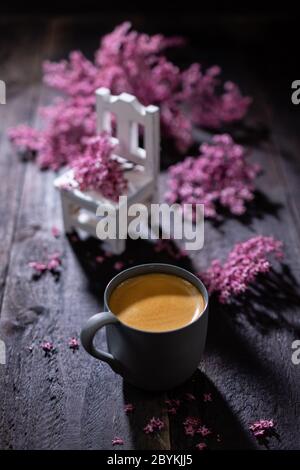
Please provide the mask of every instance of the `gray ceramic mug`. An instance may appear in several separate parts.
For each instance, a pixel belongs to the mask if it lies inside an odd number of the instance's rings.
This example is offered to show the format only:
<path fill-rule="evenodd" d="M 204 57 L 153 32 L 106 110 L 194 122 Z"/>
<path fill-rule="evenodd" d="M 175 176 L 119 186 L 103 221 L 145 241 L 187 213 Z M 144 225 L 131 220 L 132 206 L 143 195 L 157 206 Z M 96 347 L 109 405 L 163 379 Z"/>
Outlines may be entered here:
<path fill-rule="evenodd" d="M 81 333 L 81 342 L 87 352 L 98 359 L 107 362 L 116 373 L 121 374 L 126 381 L 145 390 L 166 390 L 177 386 L 187 380 L 197 368 L 201 359 L 205 345 L 208 319 L 208 294 L 204 285 L 196 276 L 184 269 L 173 265 L 155 263 L 136 266 L 123 271 L 117 275 L 109 282 L 104 294 L 104 301 L 105 311 L 92 316 L 85 325 Z M 195 285 L 202 294 L 205 301 L 205 307 L 200 316 L 191 323 L 178 329 L 164 332 L 151 332 L 139 330 L 121 323 L 109 308 L 110 295 L 119 284 L 129 278 L 150 273 L 163 273 L 172 274 L 183 278 Z M 93 343 L 96 332 L 106 325 L 108 352 L 96 349 Z"/>

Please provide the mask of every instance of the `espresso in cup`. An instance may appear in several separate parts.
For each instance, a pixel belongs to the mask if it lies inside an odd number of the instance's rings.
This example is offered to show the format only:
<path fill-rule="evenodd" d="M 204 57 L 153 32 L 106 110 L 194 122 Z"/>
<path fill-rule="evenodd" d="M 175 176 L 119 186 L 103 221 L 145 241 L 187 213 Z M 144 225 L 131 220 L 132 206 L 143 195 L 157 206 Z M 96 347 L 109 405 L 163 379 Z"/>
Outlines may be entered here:
<path fill-rule="evenodd" d="M 106 362 L 129 383 L 146 390 L 166 390 L 176 387 L 188 379 L 197 368 L 202 357 L 206 338 L 208 315 L 208 293 L 201 280 L 191 273 L 177 266 L 158 263 L 151 263 L 130 268 L 122 271 L 113 278 L 105 289 L 104 298 L 104 311 L 94 315 L 87 321 L 81 332 L 81 341 L 87 352 L 96 358 Z M 106 328 L 107 350 L 98 349 L 94 343 L 95 334 L 102 328 Z"/>
<path fill-rule="evenodd" d="M 169 331 L 184 327 L 196 320 L 203 311 L 205 307 L 205 301 L 203 296 L 194 284 L 183 278 L 175 275 L 164 273 L 150 273 L 136 276 L 125 280 L 116 287 L 112 293 L 109 300 L 109 308 L 117 317 L 124 324 L 139 330 L 154 332 L 162 332 Z"/>

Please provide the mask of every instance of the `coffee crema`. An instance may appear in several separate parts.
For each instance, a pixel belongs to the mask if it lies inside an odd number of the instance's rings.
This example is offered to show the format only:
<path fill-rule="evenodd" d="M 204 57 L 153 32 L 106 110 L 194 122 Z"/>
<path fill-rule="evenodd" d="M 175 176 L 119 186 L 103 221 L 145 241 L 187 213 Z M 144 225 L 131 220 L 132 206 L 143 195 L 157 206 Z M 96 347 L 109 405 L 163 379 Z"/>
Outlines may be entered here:
<path fill-rule="evenodd" d="M 189 324 L 195 320 L 203 311 L 205 307 L 205 301 L 203 296 L 195 286 L 184 278 L 174 275 L 163 273 L 152 273 L 136 276 L 128 279 L 118 285 L 111 294 L 109 301 L 110 310 L 116 315 L 121 322 L 129 326 L 140 330 L 154 332 L 168 331 L 180 328 Z"/>

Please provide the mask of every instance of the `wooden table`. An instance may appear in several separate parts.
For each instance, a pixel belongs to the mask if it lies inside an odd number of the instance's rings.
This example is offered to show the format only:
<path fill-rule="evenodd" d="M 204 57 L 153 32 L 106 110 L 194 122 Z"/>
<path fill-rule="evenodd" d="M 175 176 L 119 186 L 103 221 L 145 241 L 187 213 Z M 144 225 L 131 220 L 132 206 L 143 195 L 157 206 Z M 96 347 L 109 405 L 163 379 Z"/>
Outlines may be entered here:
<path fill-rule="evenodd" d="M 191 449 L 202 439 L 185 437 L 182 423 L 187 416 L 200 416 L 206 425 L 214 430 L 214 437 L 207 441 L 212 449 L 264 448 L 250 435 L 249 424 L 259 418 L 274 418 L 278 435 L 271 438 L 268 445 L 270 449 L 299 449 L 300 367 L 291 363 L 292 342 L 299 338 L 300 224 L 299 188 L 300 174 L 300 143 L 296 125 L 300 110 L 290 104 L 290 80 L 298 78 L 296 74 L 290 77 L 283 70 L 287 63 L 286 52 L 276 37 L 276 21 L 265 17 L 260 21 L 224 18 L 218 21 L 183 17 L 181 24 L 170 18 L 167 27 L 163 17 L 151 22 L 147 16 L 131 14 L 135 27 L 149 32 L 190 33 L 191 43 L 181 57 L 183 61 L 199 60 L 207 64 L 220 63 L 226 76 L 239 83 L 243 91 L 255 98 L 245 130 L 234 129 L 235 138 L 246 144 L 265 171 L 258 181 L 258 191 L 247 217 L 228 219 L 220 226 L 206 222 L 204 250 L 188 259 L 176 260 L 165 253 L 154 252 L 153 245 L 144 241 L 129 242 L 127 254 L 122 258 L 126 265 L 152 261 L 176 263 L 196 271 L 216 257 L 224 257 L 235 243 L 257 234 L 272 235 L 285 241 L 285 265 L 265 281 L 261 281 L 245 301 L 233 308 L 211 307 L 207 347 L 200 368 L 189 383 L 170 393 L 148 394 L 129 386 L 106 365 L 88 356 L 81 347 L 75 354 L 68 347 L 68 338 L 79 335 L 82 324 L 87 318 L 101 309 L 103 289 L 115 272 L 113 258 L 98 266 L 94 259 L 100 250 L 98 241 L 74 242 L 62 236 L 56 240 L 51 233 L 51 226 L 61 227 L 61 213 L 58 196 L 53 188 L 54 173 L 40 172 L 32 162 L 23 163 L 8 142 L 6 130 L 17 123 L 26 122 L 38 127 L 40 123 L 37 108 L 50 102 L 56 94 L 41 84 L 41 66 L 43 59 L 63 59 L 71 49 L 80 48 L 91 57 L 100 37 L 123 19 L 113 15 L 64 17 L 0 17 L 0 77 L 7 83 L 7 104 L 0 107 L 1 130 L 0 139 L 0 283 L 1 337 L 7 345 L 7 366 L 0 365 L 0 449 L 112 449 L 112 438 L 119 436 L 125 440 L 124 449 Z M 59 250 L 63 256 L 63 271 L 58 283 L 48 273 L 35 282 L 27 262 L 43 258 L 44 253 Z M 160 416 L 165 422 L 165 429 L 155 437 L 145 435 L 142 430 L 151 416 Z M 164 400 L 176 397 L 184 399 L 177 415 L 167 415 Z M 45 358 L 40 346 L 42 340 L 53 340 L 57 353 Z M 173 160 L 172 154 L 164 154 L 161 159 L 164 170 Z M 135 412 L 127 416 L 124 412 L 124 403 L 134 403 Z M 203 393 L 212 393 L 213 402 L 203 402 Z M 184 398 L 187 391 L 197 396 L 194 402 Z M 100 335 L 99 344 L 105 345 L 105 337 Z M 218 432 L 222 436 L 219 443 L 215 437 Z M 280 75 L 276 66 L 281 63 Z M 270 37 L 275 38 L 271 46 Z"/>

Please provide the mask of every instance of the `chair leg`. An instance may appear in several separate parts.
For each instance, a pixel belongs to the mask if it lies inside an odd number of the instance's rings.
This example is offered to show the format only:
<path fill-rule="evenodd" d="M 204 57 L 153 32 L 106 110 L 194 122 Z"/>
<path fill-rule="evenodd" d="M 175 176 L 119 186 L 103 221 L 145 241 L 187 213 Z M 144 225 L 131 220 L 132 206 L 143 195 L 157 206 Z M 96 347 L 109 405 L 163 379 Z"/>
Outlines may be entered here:
<path fill-rule="evenodd" d="M 61 201 L 62 211 L 64 226 L 65 233 L 70 233 L 72 232 L 74 228 L 72 224 L 72 207 L 73 205 L 66 196 L 66 195 L 63 190 L 61 193 Z"/>

